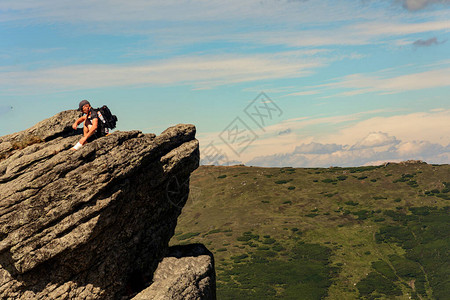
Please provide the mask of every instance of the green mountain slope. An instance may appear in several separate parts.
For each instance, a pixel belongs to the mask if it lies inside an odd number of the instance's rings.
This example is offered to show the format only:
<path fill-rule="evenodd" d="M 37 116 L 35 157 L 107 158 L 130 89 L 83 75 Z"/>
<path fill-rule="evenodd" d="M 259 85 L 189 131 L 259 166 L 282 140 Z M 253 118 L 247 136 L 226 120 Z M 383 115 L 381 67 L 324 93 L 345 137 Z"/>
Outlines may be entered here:
<path fill-rule="evenodd" d="M 236 166 L 228 167 L 202 166 L 192 174 L 190 184 L 191 192 L 180 218 L 171 244 L 199 242 L 204 244 L 214 253 L 216 261 L 218 299 L 446 299 L 450 286 L 449 272 L 450 226 L 449 202 L 450 198 L 450 166 L 419 163 L 401 163 L 375 167 L 341 168 L 267 168 Z"/>

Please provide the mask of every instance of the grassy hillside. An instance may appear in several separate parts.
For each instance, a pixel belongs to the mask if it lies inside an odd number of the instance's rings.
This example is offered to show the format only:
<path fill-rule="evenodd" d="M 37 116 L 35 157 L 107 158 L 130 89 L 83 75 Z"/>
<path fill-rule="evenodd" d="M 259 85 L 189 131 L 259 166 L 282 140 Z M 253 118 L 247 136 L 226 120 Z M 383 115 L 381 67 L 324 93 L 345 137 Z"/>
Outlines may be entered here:
<path fill-rule="evenodd" d="M 450 166 L 419 163 L 402 163 L 376 167 L 340 168 L 265 168 L 238 166 L 226 167 L 202 166 L 192 174 L 190 185 L 191 192 L 187 203 L 183 210 L 171 244 L 199 242 L 205 244 L 215 255 L 219 299 L 411 299 L 446 299 L 450 286 L 449 272 L 450 226 L 449 202 L 450 198 Z"/>

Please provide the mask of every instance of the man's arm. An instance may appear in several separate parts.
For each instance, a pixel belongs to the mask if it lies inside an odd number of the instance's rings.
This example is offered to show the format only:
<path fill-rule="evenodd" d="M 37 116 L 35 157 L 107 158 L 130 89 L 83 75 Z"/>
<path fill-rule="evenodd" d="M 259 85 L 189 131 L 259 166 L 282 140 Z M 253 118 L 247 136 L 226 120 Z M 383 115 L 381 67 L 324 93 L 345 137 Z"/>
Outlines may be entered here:
<path fill-rule="evenodd" d="M 88 116 L 83 116 L 81 117 L 77 120 L 76 120 L 72 126 L 73 129 L 76 130 L 79 124 L 85 121 L 87 117 Z"/>

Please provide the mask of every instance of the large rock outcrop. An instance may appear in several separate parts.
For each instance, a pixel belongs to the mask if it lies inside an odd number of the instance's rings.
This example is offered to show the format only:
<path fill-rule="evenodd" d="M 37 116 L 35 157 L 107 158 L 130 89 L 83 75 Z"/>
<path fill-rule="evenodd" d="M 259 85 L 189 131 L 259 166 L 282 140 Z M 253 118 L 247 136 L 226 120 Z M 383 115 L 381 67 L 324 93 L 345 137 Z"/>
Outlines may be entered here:
<path fill-rule="evenodd" d="M 128 299 L 136 294 L 150 281 L 157 266 L 168 248 L 168 243 L 174 232 L 177 219 L 189 193 L 189 174 L 199 166 L 199 152 L 194 125 L 179 125 L 169 128 L 158 136 L 137 131 L 123 132 L 118 131 L 89 143 L 77 151 L 69 150 L 80 137 L 71 128 L 71 124 L 80 116 L 76 110 L 62 112 L 39 123 L 25 131 L 0 138 L 0 299 Z"/>

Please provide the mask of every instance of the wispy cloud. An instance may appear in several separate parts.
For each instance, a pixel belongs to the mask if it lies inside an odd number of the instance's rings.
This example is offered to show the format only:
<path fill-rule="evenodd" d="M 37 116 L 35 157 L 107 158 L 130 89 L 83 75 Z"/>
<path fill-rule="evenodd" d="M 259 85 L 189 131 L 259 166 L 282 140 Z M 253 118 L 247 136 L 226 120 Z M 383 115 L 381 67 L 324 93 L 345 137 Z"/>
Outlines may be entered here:
<path fill-rule="evenodd" d="M 4 67 L 0 76 L 0 86 L 3 91 L 45 91 L 61 91 L 105 87 L 158 85 L 181 84 L 189 84 L 197 88 L 207 88 L 234 83 L 283 78 L 289 78 L 306 76 L 316 68 L 323 66 L 322 61 L 311 59 L 306 59 L 296 56 L 292 56 L 282 53 L 271 55 L 242 55 L 178 57 L 164 61 L 142 63 L 138 65 L 80 65 L 24 71 Z"/>
<path fill-rule="evenodd" d="M 408 17 L 388 15 L 381 7 L 366 5 L 361 1 L 342 1 L 322 0 L 308 1 L 252 0 L 244 1 L 232 0 L 225 2 L 216 0 L 208 1 L 178 1 L 170 0 L 162 2 L 135 0 L 125 2 L 106 0 L 91 1 L 47 0 L 36 1 L 28 0 L 19 1 L 11 0 L 3 0 L 0 4 L 0 9 L 3 13 L 0 22 L 27 22 L 48 24 L 55 22 L 84 25 L 76 29 L 88 32 L 100 32 L 114 34 L 135 34 L 150 35 L 159 43 L 189 43 L 205 41 L 224 40 L 237 43 L 244 41 L 247 43 L 296 46 L 353 45 L 363 45 L 371 43 L 379 43 L 382 37 L 444 30 L 448 30 L 450 26 L 443 15 L 438 20 L 409 23 Z M 427 0 L 403 1 L 412 7 L 412 2 L 442 2 L 449 2 L 445 0 L 428 1 Z M 261 31 L 262 25 L 267 29 Z M 201 31 L 201 35 L 196 34 Z"/>
<path fill-rule="evenodd" d="M 362 45 L 386 43 L 386 38 L 403 36 L 429 32 L 444 31 L 450 30 L 450 24 L 447 20 L 414 22 L 415 23 L 386 21 L 382 22 L 376 21 L 364 21 L 358 20 L 349 25 L 335 25 L 330 31 L 330 28 L 316 29 L 306 29 L 291 31 L 272 31 L 268 30 L 260 32 L 254 32 L 234 35 L 229 37 L 231 39 L 240 40 L 244 39 L 256 44 L 285 45 L 293 47 L 317 46 Z"/>
<path fill-rule="evenodd" d="M 292 93 L 289 94 L 284 96 L 284 97 L 293 96 L 308 96 L 318 94 L 321 92 L 318 90 L 307 90 L 309 91 L 305 91 Z"/>
<path fill-rule="evenodd" d="M 438 45 L 443 43 L 446 41 L 442 42 L 439 42 L 437 38 L 438 37 L 435 37 L 424 40 L 420 39 L 413 42 L 413 45 L 417 47 L 427 47 L 435 45 Z"/>
<path fill-rule="evenodd" d="M 335 80 L 335 82 L 310 87 L 311 91 L 303 91 L 298 95 L 307 94 L 317 94 L 317 91 L 328 92 L 333 95 L 325 97 L 334 97 L 338 96 L 345 97 L 358 95 L 367 93 L 390 94 L 426 89 L 450 86 L 450 68 L 445 66 L 449 63 L 445 61 L 440 64 L 441 69 L 434 66 L 427 66 L 434 69 L 420 72 L 398 75 L 392 74 L 399 70 L 384 70 L 372 73 L 361 73 L 348 75 Z"/>
<path fill-rule="evenodd" d="M 44 22 L 68 22 L 72 23 L 95 22 L 126 22 L 167 21 L 171 22 L 178 21 L 188 22 L 201 20 L 208 21 L 226 21 L 239 19 L 272 21 L 282 18 L 292 19 L 297 15 L 301 15 L 305 22 L 319 22 L 317 17 L 318 7 L 322 7 L 320 14 L 327 17 L 327 20 L 342 20 L 352 16 L 345 8 L 359 6 L 347 4 L 336 5 L 334 1 L 322 0 L 318 5 L 313 1 L 290 1 L 268 0 L 264 1 L 254 0 L 243 1 L 231 0 L 226 2 L 217 0 L 206 1 L 196 0 L 192 1 L 184 0 L 179 1 L 169 0 L 163 2 L 157 1 L 133 0 L 125 2 L 121 1 L 99 0 L 94 2 L 85 0 L 81 1 L 60 0 L 56 2 L 52 0 L 42 0 L 38 2 L 30 0 L 17 1 L 11 0 L 3 0 L 0 4 L 0 10 L 9 12 L 1 21 L 22 20 L 38 20 Z M 310 13 L 316 11 L 315 17 Z"/>
<path fill-rule="evenodd" d="M 396 2 L 398 2 L 402 3 L 403 7 L 411 11 L 417 11 L 423 9 L 428 6 L 434 4 L 442 4 L 446 5 L 450 4 L 450 0 L 396 0 Z"/>
<path fill-rule="evenodd" d="M 421 112 L 406 114 L 398 114 L 391 116 L 376 116 L 362 120 L 344 128 L 326 137 L 322 137 L 319 141 L 329 143 L 339 141 L 346 144 L 355 144 L 369 132 L 376 132 L 380 131 L 396 137 L 405 142 L 412 142 L 418 140 L 428 141 L 435 144 L 446 145 L 450 143 L 450 116 L 450 110 L 448 108 L 440 110 L 436 110 L 428 112 Z"/>

